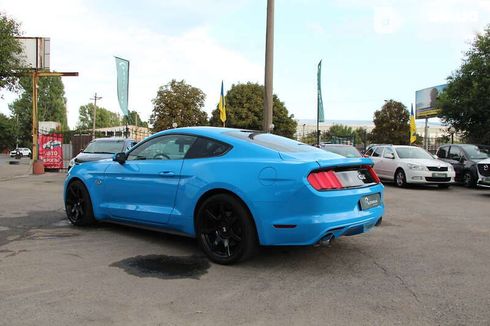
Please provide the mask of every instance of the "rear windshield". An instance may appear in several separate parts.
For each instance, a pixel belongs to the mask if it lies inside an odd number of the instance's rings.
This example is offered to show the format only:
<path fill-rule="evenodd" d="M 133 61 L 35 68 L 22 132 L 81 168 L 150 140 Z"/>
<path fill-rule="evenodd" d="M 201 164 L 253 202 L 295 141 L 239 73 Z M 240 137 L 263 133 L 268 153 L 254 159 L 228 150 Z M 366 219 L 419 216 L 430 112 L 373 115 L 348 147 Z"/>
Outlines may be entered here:
<path fill-rule="evenodd" d="M 350 158 L 361 157 L 361 155 L 359 151 L 354 147 L 348 146 L 333 146 L 325 145 L 325 146 L 321 148 L 323 149 L 330 152 L 341 155 L 345 157 Z"/>
<path fill-rule="evenodd" d="M 124 141 L 125 140 L 119 140 L 117 141 L 99 141 L 91 142 L 83 152 L 86 153 L 107 154 L 112 154 L 117 153 L 123 151 Z"/>
<path fill-rule="evenodd" d="M 309 145 L 284 137 L 268 133 L 264 133 L 255 131 L 231 131 L 225 133 L 226 135 L 259 145 L 276 151 L 293 153 L 291 152 L 305 152 L 318 151 L 319 149 Z"/>

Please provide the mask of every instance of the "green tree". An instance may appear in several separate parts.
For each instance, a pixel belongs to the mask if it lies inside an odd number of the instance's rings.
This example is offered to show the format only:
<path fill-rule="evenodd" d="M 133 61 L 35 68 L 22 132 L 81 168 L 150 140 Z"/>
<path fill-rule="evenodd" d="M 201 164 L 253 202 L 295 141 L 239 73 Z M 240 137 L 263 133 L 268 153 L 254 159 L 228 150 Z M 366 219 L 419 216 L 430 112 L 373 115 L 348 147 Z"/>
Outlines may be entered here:
<path fill-rule="evenodd" d="M 16 126 L 14 120 L 1 113 L 0 114 L 0 152 L 6 149 L 10 149 L 15 148 L 16 136 Z"/>
<path fill-rule="evenodd" d="M 365 127 L 359 127 L 354 130 L 354 131 L 356 142 L 356 147 L 359 143 L 360 146 L 361 144 L 364 149 L 367 147 L 369 138 L 370 138 L 370 134 Z"/>
<path fill-rule="evenodd" d="M 226 127 L 260 130 L 263 128 L 264 86 L 254 83 L 250 83 L 233 85 L 227 93 L 225 97 L 226 103 L 226 112 L 227 116 Z M 289 115 L 288 111 L 284 103 L 275 95 L 273 95 L 273 122 L 274 126 L 273 133 L 287 137 L 293 138 L 296 131 L 297 123 L 294 119 L 294 115 Z M 223 126 L 219 117 L 219 111 L 217 107 L 212 113 L 210 124 L 214 126 Z"/>
<path fill-rule="evenodd" d="M 317 132 L 315 131 L 309 131 L 305 136 L 301 138 L 301 142 L 308 144 L 313 145 L 317 143 Z M 322 137 L 321 139 L 323 139 Z"/>
<path fill-rule="evenodd" d="M 129 111 L 128 118 L 128 125 L 137 125 L 140 127 L 148 127 L 148 123 L 147 121 L 143 121 L 137 112 L 138 111 Z M 122 121 L 125 125 L 126 121 L 126 117 L 122 117 Z"/>
<path fill-rule="evenodd" d="M 0 89 L 4 88 L 11 91 L 16 90 L 18 85 L 18 79 L 17 74 L 22 66 L 20 56 L 22 52 L 22 48 L 20 42 L 15 37 L 20 36 L 20 27 L 18 23 L 4 14 L 0 12 Z"/>
<path fill-rule="evenodd" d="M 490 60 L 490 26 L 481 34 L 477 34 L 471 48 L 466 53 L 461 67 L 448 78 L 448 86 L 439 96 L 438 105 L 442 109 L 441 118 L 447 123 L 451 125 L 469 142 L 490 144 Z"/>
<path fill-rule="evenodd" d="M 61 77 L 41 77 L 38 83 L 38 121 L 53 121 L 58 122 L 62 125 L 62 130 L 68 130 L 66 107 L 66 102 L 64 88 Z M 30 146 L 32 143 L 32 79 L 27 77 L 22 77 L 19 84 L 22 90 L 21 96 L 9 106 L 12 116 L 18 117 L 19 135 L 19 144 L 23 146 Z"/>
<path fill-rule="evenodd" d="M 97 105 L 96 112 L 96 128 L 104 128 L 108 127 L 121 126 L 122 124 L 121 118 L 118 114 Z M 79 119 L 77 124 L 77 128 L 83 130 L 91 130 L 93 127 L 93 122 L 94 104 L 90 103 L 79 107 Z"/>
<path fill-rule="evenodd" d="M 373 121 L 375 126 L 371 134 L 371 141 L 374 143 L 409 144 L 409 112 L 404 105 L 400 102 L 392 100 L 388 100 L 382 107 L 381 109 L 375 112 Z"/>
<path fill-rule="evenodd" d="M 172 80 L 167 84 L 159 88 L 156 98 L 152 100 L 154 105 L 153 112 L 150 118 L 150 122 L 153 126 L 153 131 L 159 131 L 171 128 L 174 122 L 178 127 L 207 125 L 207 114 L 203 110 L 205 98 L 205 94 L 200 89 L 187 84 L 184 80 L 180 81 Z"/>

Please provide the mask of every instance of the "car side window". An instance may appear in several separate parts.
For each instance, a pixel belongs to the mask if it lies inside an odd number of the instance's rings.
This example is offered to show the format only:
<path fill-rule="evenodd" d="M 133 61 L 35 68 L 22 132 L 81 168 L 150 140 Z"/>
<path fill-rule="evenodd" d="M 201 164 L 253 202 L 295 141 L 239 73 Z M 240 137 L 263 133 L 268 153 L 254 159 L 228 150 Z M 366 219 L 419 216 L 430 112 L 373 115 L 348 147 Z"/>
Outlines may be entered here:
<path fill-rule="evenodd" d="M 447 153 L 448 147 L 440 147 L 436 155 L 440 158 L 447 158 Z"/>
<path fill-rule="evenodd" d="M 176 160 L 183 159 L 189 149 L 198 137 L 186 135 L 165 135 L 163 136 L 157 137 L 147 141 L 135 148 L 129 152 L 127 160 Z"/>
<path fill-rule="evenodd" d="M 377 147 L 374 151 L 373 155 L 371 156 L 376 157 L 381 157 L 382 153 L 384 149 L 384 147 Z"/>
<path fill-rule="evenodd" d="M 371 148 L 363 155 L 366 157 L 368 157 L 372 155 L 373 153 L 373 148 Z"/>
<path fill-rule="evenodd" d="M 460 160 L 463 154 L 460 148 L 453 146 L 451 146 L 449 150 L 449 155 L 448 155 L 450 159 L 458 161 Z"/>
<path fill-rule="evenodd" d="M 199 137 L 192 146 L 185 157 L 186 159 L 199 158 L 214 157 L 222 155 L 228 151 L 231 147 L 231 146 L 222 142 L 215 140 L 207 138 Z"/>

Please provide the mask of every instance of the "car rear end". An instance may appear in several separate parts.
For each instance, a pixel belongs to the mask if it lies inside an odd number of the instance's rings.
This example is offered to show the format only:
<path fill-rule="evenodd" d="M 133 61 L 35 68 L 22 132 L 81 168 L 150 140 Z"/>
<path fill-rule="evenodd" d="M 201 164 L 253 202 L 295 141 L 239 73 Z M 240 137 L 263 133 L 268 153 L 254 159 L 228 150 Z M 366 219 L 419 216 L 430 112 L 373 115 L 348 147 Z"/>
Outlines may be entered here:
<path fill-rule="evenodd" d="M 264 202 L 255 206 L 260 211 L 262 232 L 261 245 L 312 245 L 328 243 L 334 238 L 359 234 L 368 231 L 381 221 L 384 212 L 383 195 L 384 188 L 372 167 L 372 161 L 365 158 L 350 159 L 344 158 L 319 159 L 311 162 L 299 162 L 284 155 L 286 165 L 293 165 L 298 177 L 294 181 L 278 183 L 273 191 L 281 198 L 273 204 Z"/>

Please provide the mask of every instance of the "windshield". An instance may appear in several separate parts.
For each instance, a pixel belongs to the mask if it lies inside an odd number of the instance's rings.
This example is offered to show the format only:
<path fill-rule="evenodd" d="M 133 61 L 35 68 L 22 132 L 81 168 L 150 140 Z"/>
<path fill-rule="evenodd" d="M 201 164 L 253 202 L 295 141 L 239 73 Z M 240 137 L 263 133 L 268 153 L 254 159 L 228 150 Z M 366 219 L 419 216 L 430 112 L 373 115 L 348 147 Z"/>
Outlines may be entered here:
<path fill-rule="evenodd" d="M 282 152 L 303 152 L 318 151 L 319 149 L 315 147 L 287 138 L 280 136 L 268 133 L 264 133 L 260 132 L 243 130 L 244 131 L 235 131 L 227 132 L 226 134 L 233 137 L 253 143 L 257 144 L 270 149 Z"/>
<path fill-rule="evenodd" d="M 464 145 L 463 148 L 471 160 L 472 159 L 484 159 L 489 157 L 487 153 L 481 150 L 478 146 L 474 145 Z"/>
<path fill-rule="evenodd" d="M 120 140 L 116 141 L 97 141 L 91 142 L 83 152 L 86 153 L 107 154 L 112 154 L 117 153 L 123 151 L 124 140 Z"/>
<path fill-rule="evenodd" d="M 395 148 L 396 152 L 400 158 L 401 159 L 433 159 L 433 158 L 428 152 L 421 148 L 417 147 L 398 147 L 400 148 Z"/>
<path fill-rule="evenodd" d="M 357 149 L 353 147 L 349 146 L 333 146 L 325 145 L 325 146 L 321 148 L 323 149 L 330 152 L 341 155 L 345 157 L 350 158 L 361 157 L 361 155 Z"/>

